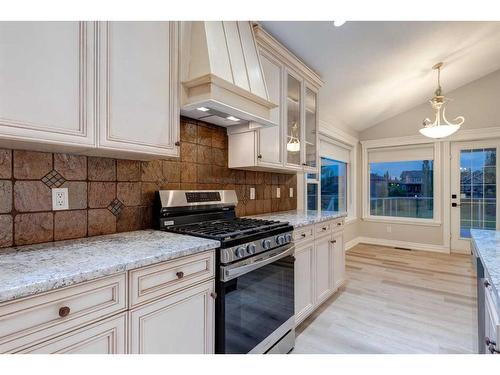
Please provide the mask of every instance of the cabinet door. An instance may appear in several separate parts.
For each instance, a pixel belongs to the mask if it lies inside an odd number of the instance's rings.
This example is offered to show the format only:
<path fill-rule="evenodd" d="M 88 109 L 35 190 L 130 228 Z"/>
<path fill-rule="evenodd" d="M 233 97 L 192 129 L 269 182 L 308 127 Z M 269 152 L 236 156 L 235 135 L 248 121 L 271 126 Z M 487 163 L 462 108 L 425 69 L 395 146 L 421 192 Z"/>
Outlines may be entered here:
<path fill-rule="evenodd" d="M 302 169 L 302 149 L 303 149 L 302 134 L 302 80 L 290 71 L 287 70 L 286 76 L 285 87 L 286 98 L 285 101 L 286 112 L 285 145 L 286 160 L 287 166 Z"/>
<path fill-rule="evenodd" d="M 96 54 L 94 43 L 96 30 L 96 22 L 33 22 L 0 22 L 0 145 L 11 147 L 28 147 L 43 150 L 86 149 L 94 146 L 94 69 Z"/>
<path fill-rule="evenodd" d="M 332 252 L 333 244 L 331 243 L 332 239 L 330 235 L 327 235 L 316 240 L 315 245 L 315 249 L 316 279 L 316 302 L 319 304 L 329 297 L 333 291 L 332 258 L 333 250 Z"/>
<path fill-rule="evenodd" d="M 179 131 L 178 88 L 178 22 L 104 22 L 100 23 L 100 111 L 98 144 L 103 155 L 107 149 L 109 154 L 132 153 L 156 156 L 178 156 L 178 147 L 174 144 L 178 141 Z"/>
<path fill-rule="evenodd" d="M 305 319 L 314 309 L 314 277 L 315 273 L 314 254 L 314 242 L 310 240 L 310 243 L 302 245 L 295 250 L 295 264 L 294 268 L 295 274 L 295 309 L 296 323 L 297 325 Z"/>
<path fill-rule="evenodd" d="M 485 288 L 485 336 L 484 341 L 486 354 L 496 354 L 496 351 L 500 351 L 500 320 L 495 293 L 490 286 Z M 490 343 L 486 343 L 488 339 Z"/>
<path fill-rule="evenodd" d="M 318 143 L 318 93 L 314 90 L 306 85 L 305 96 L 305 135 L 304 139 L 305 147 L 305 169 L 312 170 L 317 167 Z"/>
<path fill-rule="evenodd" d="M 27 349 L 22 353 L 38 354 L 126 354 L 126 313 L 121 314 L 106 320 L 89 325 Z"/>
<path fill-rule="evenodd" d="M 282 155 L 283 145 L 282 117 L 281 112 L 283 107 L 281 103 L 282 95 L 283 68 L 281 64 L 271 56 L 264 51 L 260 51 L 262 67 L 267 87 L 269 99 L 279 106 L 271 110 L 271 120 L 278 125 L 274 127 L 262 128 L 258 130 L 259 141 L 258 144 L 258 164 L 264 165 L 268 164 L 272 166 L 282 167 L 283 161 Z"/>
<path fill-rule="evenodd" d="M 130 352 L 136 354 L 196 354 L 213 353 L 214 343 L 214 301 L 211 295 L 214 291 L 213 280 L 179 292 L 175 294 L 131 311 L 130 316 Z"/>
<path fill-rule="evenodd" d="M 332 258 L 333 262 L 332 268 L 333 282 L 333 289 L 335 290 L 339 288 L 343 283 L 345 279 L 345 251 L 343 237 L 343 232 L 333 233 L 333 237 L 332 250 L 333 254 Z"/>

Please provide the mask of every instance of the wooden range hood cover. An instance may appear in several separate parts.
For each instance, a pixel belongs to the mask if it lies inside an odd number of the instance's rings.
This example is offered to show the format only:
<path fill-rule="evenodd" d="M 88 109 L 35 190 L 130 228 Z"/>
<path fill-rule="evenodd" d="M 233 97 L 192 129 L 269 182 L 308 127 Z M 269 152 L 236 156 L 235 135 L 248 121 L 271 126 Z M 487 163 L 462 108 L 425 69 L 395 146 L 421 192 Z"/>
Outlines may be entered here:
<path fill-rule="evenodd" d="M 270 121 L 270 110 L 278 106 L 269 100 L 267 89 L 251 23 L 247 21 L 190 21 L 181 23 L 181 78 L 182 86 L 181 113 L 188 117 L 195 118 L 222 126 L 240 125 L 244 123 L 251 123 L 255 126 L 273 126 L 278 125 Z M 229 116 L 236 117 L 239 121 L 229 120 Z M 203 112 L 196 108 L 204 108 L 209 110 Z"/>

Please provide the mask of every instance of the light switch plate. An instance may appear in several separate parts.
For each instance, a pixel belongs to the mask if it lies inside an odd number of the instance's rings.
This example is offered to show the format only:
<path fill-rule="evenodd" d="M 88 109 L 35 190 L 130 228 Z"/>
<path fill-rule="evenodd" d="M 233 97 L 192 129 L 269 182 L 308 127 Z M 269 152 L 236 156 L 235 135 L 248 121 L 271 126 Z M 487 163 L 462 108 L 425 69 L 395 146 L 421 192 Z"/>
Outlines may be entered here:
<path fill-rule="evenodd" d="M 294 191 L 292 187 L 290 187 L 289 190 L 289 197 L 292 198 L 293 198 L 294 194 Z"/>
<path fill-rule="evenodd" d="M 279 198 L 280 198 L 280 194 L 281 196 L 280 192 L 280 188 L 278 188 L 280 187 L 276 188 L 276 197 Z"/>
<path fill-rule="evenodd" d="M 53 188 L 52 191 L 52 209 L 55 210 L 65 210 L 69 209 L 68 190 L 68 188 Z"/>
<path fill-rule="evenodd" d="M 256 188 L 252 187 L 250 189 L 250 200 L 255 200 L 255 189 Z"/>

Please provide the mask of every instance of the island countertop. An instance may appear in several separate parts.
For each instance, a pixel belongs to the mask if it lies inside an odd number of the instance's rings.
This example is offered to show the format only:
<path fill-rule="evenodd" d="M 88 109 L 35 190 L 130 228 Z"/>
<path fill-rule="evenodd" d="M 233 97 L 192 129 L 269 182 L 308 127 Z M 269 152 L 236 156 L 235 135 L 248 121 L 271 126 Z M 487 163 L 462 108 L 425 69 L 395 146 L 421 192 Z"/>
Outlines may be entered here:
<path fill-rule="evenodd" d="M 0 252 L 0 303 L 71 285 L 109 275 L 205 251 L 219 247 L 221 242 L 201 238 L 155 230 L 144 230 L 73 240 L 63 241 L 5 249 Z"/>
<path fill-rule="evenodd" d="M 271 220 L 286 221 L 290 223 L 294 228 L 298 228 L 304 226 L 318 223 L 347 216 L 347 212 L 329 211 L 298 210 L 294 210 L 290 211 L 276 212 L 266 214 L 250 216 L 253 218 L 259 218 Z"/>
<path fill-rule="evenodd" d="M 489 276 L 491 282 L 497 294 L 500 290 L 500 231 L 471 229 L 471 236 L 474 243 L 475 250 Z"/>

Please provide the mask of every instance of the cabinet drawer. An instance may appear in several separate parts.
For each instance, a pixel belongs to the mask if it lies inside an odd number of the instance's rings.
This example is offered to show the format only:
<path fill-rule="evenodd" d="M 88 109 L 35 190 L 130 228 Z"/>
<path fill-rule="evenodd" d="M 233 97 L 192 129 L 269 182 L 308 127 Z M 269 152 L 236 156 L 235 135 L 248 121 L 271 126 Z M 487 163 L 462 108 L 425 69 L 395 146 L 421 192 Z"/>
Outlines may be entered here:
<path fill-rule="evenodd" d="M 315 235 L 317 236 L 321 236 L 326 234 L 330 234 L 332 230 L 333 226 L 333 221 L 326 221 L 324 222 L 323 222 L 315 224 Z"/>
<path fill-rule="evenodd" d="M 131 308 L 174 292 L 177 290 L 214 277 L 214 252 L 211 251 L 191 256 L 183 257 L 180 259 L 166 262 L 152 266 L 137 269 L 129 272 L 130 304 Z"/>
<path fill-rule="evenodd" d="M 297 243 L 307 239 L 313 239 L 314 237 L 314 228 L 311 224 L 311 226 L 303 227 L 294 230 L 293 234 L 294 242 Z"/>
<path fill-rule="evenodd" d="M 339 219 L 337 219 L 332 222 L 331 225 L 333 231 L 340 230 L 341 230 L 344 228 L 345 222 L 343 218 Z"/>
<path fill-rule="evenodd" d="M 0 305 L 0 353 L 17 351 L 41 341 L 44 341 L 73 328 L 125 310 L 127 306 L 126 297 L 126 273 L 97 280 L 18 300 L 5 303 Z M 68 315 L 62 317 L 66 311 Z"/>
<path fill-rule="evenodd" d="M 55 338 L 21 351 L 20 353 L 33 354 L 125 354 L 127 350 L 126 343 L 126 322 L 127 313 L 125 312 L 120 314 L 62 335 Z"/>

